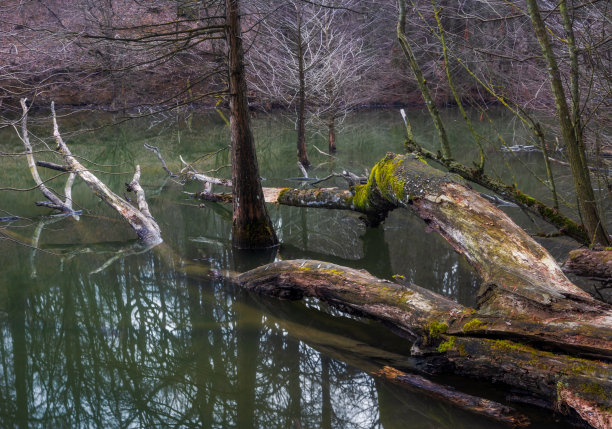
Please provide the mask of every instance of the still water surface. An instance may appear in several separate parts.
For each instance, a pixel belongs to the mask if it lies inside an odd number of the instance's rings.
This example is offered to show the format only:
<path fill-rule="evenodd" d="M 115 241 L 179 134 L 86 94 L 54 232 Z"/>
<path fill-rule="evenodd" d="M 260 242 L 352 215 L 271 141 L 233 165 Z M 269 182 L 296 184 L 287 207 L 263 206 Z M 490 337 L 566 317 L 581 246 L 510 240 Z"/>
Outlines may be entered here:
<path fill-rule="evenodd" d="M 474 304 L 479 281 L 466 262 L 437 235 L 427 233 L 422 222 L 406 211 L 394 211 L 381 227 L 365 229 L 357 214 L 339 211 L 267 206 L 283 245 L 276 251 L 253 253 L 231 250 L 231 206 L 191 201 L 183 192 L 199 190 L 198 183 L 184 186 L 167 177 L 153 154 L 142 147 L 145 142 L 159 147 L 172 170 L 180 170 L 179 155 L 191 162 L 228 144 L 228 129 L 216 113 L 191 116 L 157 115 L 102 128 L 114 117 L 83 112 L 68 114 L 59 121 L 68 145 L 119 194 L 138 163 L 152 212 L 163 230 L 164 244 L 152 250 L 140 249 L 132 231 L 78 180 L 72 192 L 76 207 L 84 210 L 81 218 L 49 217 L 50 211 L 33 206 L 42 197 L 36 192 L 0 191 L 0 216 L 17 215 L 25 219 L 0 223 L 0 427 L 137 427 L 292 428 L 492 428 L 495 424 L 370 376 L 368 372 L 387 364 L 404 367 L 410 345 L 378 324 L 351 318 L 312 302 L 282 302 L 242 292 L 217 274 L 230 270 L 240 272 L 277 259 L 312 258 L 368 270 L 376 276 L 391 279 L 394 274 L 467 305 Z M 324 138 L 314 134 L 310 140 L 311 176 L 323 177 L 345 169 L 360 174 L 389 152 L 402 152 L 404 127 L 397 111 L 374 111 L 355 114 L 338 137 L 337 161 L 317 153 L 313 145 L 325 150 Z M 302 175 L 296 166 L 293 125 L 282 117 L 261 115 L 254 120 L 260 168 L 264 186 L 300 186 L 300 182 L 286 179 Z M 547 199 L 545 188 L 528 171 L 545 177 L 540 154 L 500 155 L 493 149 L 488 151 L 490 171 L 517 181 L 524 190 Z M 1 157 L 1 188 L 29 188 L 33 185 L 24 157 Z M 446 112 L 456 156 L 464 161 L 476 159 L 477 151 L 454 112 Z M 440 379 L 467 391 L 503 401 L 505 392 L 473 381 Z M 422 112 L 410 113 L 416 138 L 434 149 L 434 137 Z M 31 128 L 35 150 L 44 150 L 43 140 L 49 142 L 50 122 L 43 114 Z M 495 124 L 509 144 L 526 142 L 508 118 L 498 117 Z M 7 154 L 24 150 L 13 129 L 1 133 L 0 150 Z M 200 172 L 229 164 L 227 150 L 196 163 Z M 548 413 L 520 407 L 535 421 L 534 427 L 560 427 Z M 487 122 L 480 122 L 480 132 L 495 141 L 498 132 Z M 569 181 L 569 174 L 558 167 L 559 182 Z M 49 153 L 41 152 L 36 159 L 56 160 Z M 59 177 L 54 187 L 61 192 L 65 178 Z M 229 175 L 229 168 L 221 168 L 215 175 Z M 520 213 L 507 210 L 529 226 Z M 46 179 L 56 174 L 44 171 Z"/>

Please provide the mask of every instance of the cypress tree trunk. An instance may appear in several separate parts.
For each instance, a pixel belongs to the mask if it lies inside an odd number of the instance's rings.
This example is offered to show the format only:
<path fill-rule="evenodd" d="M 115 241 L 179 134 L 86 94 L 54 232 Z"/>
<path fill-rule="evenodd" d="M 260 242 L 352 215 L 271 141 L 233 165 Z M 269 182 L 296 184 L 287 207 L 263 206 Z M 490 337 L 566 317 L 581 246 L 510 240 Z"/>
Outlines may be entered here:
<path fill-rule="evenodd" d="M 233 223 L 232 228 L 232 242 L 235 247 L 248 249 L 263 248 L 274 246 L 279 243 L 266 210 L 260 181 L 254 141 L 250 125 L 247 96 L 247 89 L 244 70 L 244 56 L 242 42 L 238 0 L 226 0 L 226 38 L 228 46 L 229 87 L 230 97 L 230 121 L 232 156 Z"/>
<path fill-rule="evenodd" d="M 335 153 L 336 151 L 336 146 L 335 123 L 335 118 L 333 113 L 331 113 L 329 118 L 328 125 L 328 149 L 329 153 Z"/>
<path fill-rule="evenodd" d="M 298 130 L 297 147 L 297 151 L 298 161 L 305 167 L 311 166 L 307 155 L 305 135 L 305 82 L 304 59 L 303 41 L 301 31 L 301 12 L 298 5 L 297 8 L 297 52 L 296 52 L 298 63 L 299 84 L 298 101 L 298 111 L 297 126 Z"/>
<path fill-rule="evenodd" d="M 535 34 L 541 46 L 542 54 L 547 66 L 551 86 L 554 98 L 563 139 L 568 152 L 568 158 L 570 165 L 576 193 L 585 227 L 592 242 L 606 246 L 610 244 L 610 240 L 600 217 L 590 179 L 582 135 L 576 114 L 571 116 L 565 96 L 561 75 L 559 71 L 555 55 L 549 40 L 545 25 L 541 16 L 536 0 L 527 0 L 527 4 Z M 572 61 L 573 79 L 574 83 L 577 64 Z M 570 44 L 570 53 L 572 50 L 572 44 Z"/>

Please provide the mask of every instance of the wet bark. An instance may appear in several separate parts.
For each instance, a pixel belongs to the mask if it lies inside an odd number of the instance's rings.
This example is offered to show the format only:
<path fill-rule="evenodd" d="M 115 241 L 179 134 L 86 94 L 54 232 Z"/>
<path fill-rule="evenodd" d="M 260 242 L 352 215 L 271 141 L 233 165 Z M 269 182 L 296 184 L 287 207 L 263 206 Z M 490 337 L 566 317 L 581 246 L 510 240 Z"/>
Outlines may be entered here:
<path fill-rule="evenodd" d="M 297 260 L 277 262 L 236 276 L 235 281 L 249 290 L 284 299 L 301 299 L 305 297 L 315 297 L 346 312 L 379 320 L 412 342 L 412 356 L 422 361 L 418 366 L 428 372 L 451 371 L 457 374 L 498 382 L 529 392 L 559 410 L 572 410 L 593 426 L 603 428 L 612 423 L 612 414 L 609 410 L 612 400 L 607 394 L 612 388 L 612 367 L 610 363 L 576 357 L 561 351 L 552 352 L 538 335 L 531 335 L 528 327 L 524 327 L 521 337 L 513 333 L 494 332 L 480 329 L 494 321 L 477 309 L 467 308 L 415 285 L 401 285 L 374 277 L 363 271 L 317 261 Z M 522 326 L 521 314 L 514 317 L 499 317 L 500 323 Z"/>
<path fill-rule="evenodd" d="M 306 91 L 305 87 L 304 50 L 301 29 L 301 12 L 299 9 L 300 6 L 296 4 L 297 11 L 297 40 L 296 38 L 297 50 L 296 55 L 298 63 L 298 78 L 299 82 L 298 99 L 298 106 L 297 129 L 298 133 L 297 140 L 297 151 L 298 161 L 305 167 L 310 167 L 310 162 L 307 155 L 306 146 L 305 117 Z"/>
<path fill-rule="evenodd" d="M 231 134 L 233 207 L 232 242 L 235 247 L 245 249 L 253 249 L 271 247 L 277 245 L 278 241 L 264 203 L 253 136 L 250 123 L 244 65 L 244 57 L 242 43 L 238 0 L 226 0 L 226 36 L 228 47 L 229 82 L 230 98 L 230 126 Z"/>
<path fill-rule="evenodd" d="M 584 248 L 574 250 L 570 252 L 568 260 L 564 263 L 564 270 L 567 272 L 601 282 L 605 284 L 612 284 L 612 250 L 593 250 Z"/>
<path fill-rule="evenodd" d="M 367 184 L 354 186 L 350 191 L 324 190 L 271 190 L 266 195 L 275 202 L 312 207 L 329 207 L 355 210 L 370 215 L 379 215 L 395 208 L 407 208 L 419 215 L 431 229 L 442 235 L 474 268 L 482 279 L 477 308 L 470 309 L 414 285 L 404 286 L 375 278 L 364 272 L 315 261 L 286 261 L 265 266 L 238 276 L 235 281 L 248 289 L 285 299 L 300 299 L 305 296 L 315 297 L 348 312 L 380 320 L 411 341 L 414 355 L 427 361 L 430 368 L 451 367 L 454 373 L 519 387 L 561 409 L 572 410 L 591 426 L 602 427 L 612 424 L 612 399 L 606 394 L 612 387 L 612 307 L 595 299 L 568 280 L 552 256 L 504 213 L 471 188 L 456 175 L 435 170 L 418 157 L 389 154 L 374 166 Z"/>

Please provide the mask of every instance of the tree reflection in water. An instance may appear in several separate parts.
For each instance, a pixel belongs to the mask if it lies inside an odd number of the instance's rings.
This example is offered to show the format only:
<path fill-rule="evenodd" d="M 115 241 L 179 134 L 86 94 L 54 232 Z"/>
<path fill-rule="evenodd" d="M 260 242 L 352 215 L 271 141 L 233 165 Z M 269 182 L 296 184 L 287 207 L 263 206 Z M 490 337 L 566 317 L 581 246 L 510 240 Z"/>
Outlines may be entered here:
<path fill-rule="evenodd" d="M 152 211 L 164 232 L 164 247 L 142 253 L 125 238 L 132 232 L 100 207 L 90 192 L 76 183 L 73 196 L 86 210 L 79 223 L 65 219 L 10 228 L 20 241 L 41 246 L 38 251 L 0 239 L 0 427 L 151 427 L 278 428 L 492 428 L 492 424 L 371 377 L 368 373 L 385 364 L 407 369 L 408 344 L 379 325 L 358 321 L 330 310 L 319 312 L 320 304 L 279 302 L 248 294 L 218 278 L 206 276 L 209 271 L 243 271 L 276 258 L 313 258 L 367 270 L 377 277 L 391 279 L 394 274 L 470 305 L 478 282 L 467 265 L 441 238 L 423 231 L 423 223 L 404 212 L 397 210 L 379 227 L 366 229 L 354 214 L 335 211 L 284 207 L 269 208 L 283 244 L 278 253 L 259 257 L 230 250 L 231 211 L 222 205 L 208 204 L 203 209 L 184 199 L 180 185 L 166 180 L 157 160 L 142 148 L 143 139 L 192 160 L 225 144 L 224 123 L 204 119 L 194 122 L 193 130 L 182 129 L 179 143 L 175 128 L 152 135 L 145 120 L 106 129 L 73 145 L 79 154 L 121 171 L 129 159 L 141 164 Z M 367 126 L 349 137 L 340 161 L 312 170 L 320 178 L 345 167 L 360 173 L 388 151 L 400 151 L 403 129 L 395 112 L 379 112 L 357 120 Z M 259 124 L 260 164 L 268 186 L 288 186 L 284 178 L 296 176 L 295 165 L 284 162 L 295 155 L 291 127 L 282 128 L 277 121 Z M 30 194 L 2 194 L 1 209 L 33 217 L 41 214 Z M 3 185 L 24 188 L 23 166 L 2 158 Z M 120 174 L 108 176 L 109 187 L 122 190 L 124 178 Z M 22 143 L 6 137 L 3 150 L 14 153 Z M 221 153 L 213 167 L 228 164 L 227 154 Z"/>
<path fill-rule="evenodd" d="M 87 274 L 108 255 L 83 254 L 64 260 L 63 271 L 58 271 L 55 256 L 38 253 L 37 278 L 28 276 L 29 265 L 15 263 L 26 258 L 29 250 L 18 247 L 12 257 L 4 259 L 2 268 L 8 281 L 3 283 L 4 316 L 0 322 L 1 395 L 0 422 L 1 427 L 238 427 L 242 428 L 335 427 L 398 427 L 396 419 L 385 423 L 381 410 L 395 409 L 398 399 L 389 393 L 394 390 L 350 364 L 350 353 L 333 351 L 336 345 L 312 324 L 325 325 L 325 331 L 348 337 L 358 330 L 373 338 L 361 339 L 370 343 L 375 335 L 350 319 L 323 315 L 298 303 L 278 303 L 251 296 L 220 279 L 193 280 L 178 270 L 168 270 L 159 254 L 153 251 L 122 258 L 99 273 Z M 238 265 L 237 256 L 224 250 L 216 256 L 234 258 L 229 264 Z"/>

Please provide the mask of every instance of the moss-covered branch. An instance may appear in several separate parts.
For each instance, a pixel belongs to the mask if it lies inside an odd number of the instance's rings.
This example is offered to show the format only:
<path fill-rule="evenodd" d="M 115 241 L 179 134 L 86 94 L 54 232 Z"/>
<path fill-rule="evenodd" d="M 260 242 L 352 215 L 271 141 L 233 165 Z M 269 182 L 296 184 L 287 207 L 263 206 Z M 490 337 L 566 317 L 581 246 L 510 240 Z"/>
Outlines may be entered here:
<path fill-rule="evenodd" d="M 451 172 L 457 174 L 467 180 L 478 184 L 521 206 L 557 228 L 562 233 L 585 245 L 590 245 L 590 240 L 584 228 L 573 220 L 559 212 L 557 209 L 553 208 L 538 200 L 524 193 L 515 187 L 501 182 L 490 177 L 478 169 L 468 167 L 451 159 L 441 157 L 413 142 L 407 140 L 406 145 L 407 150 L 417 153 L 424 158 L 439 162 Z"/>

